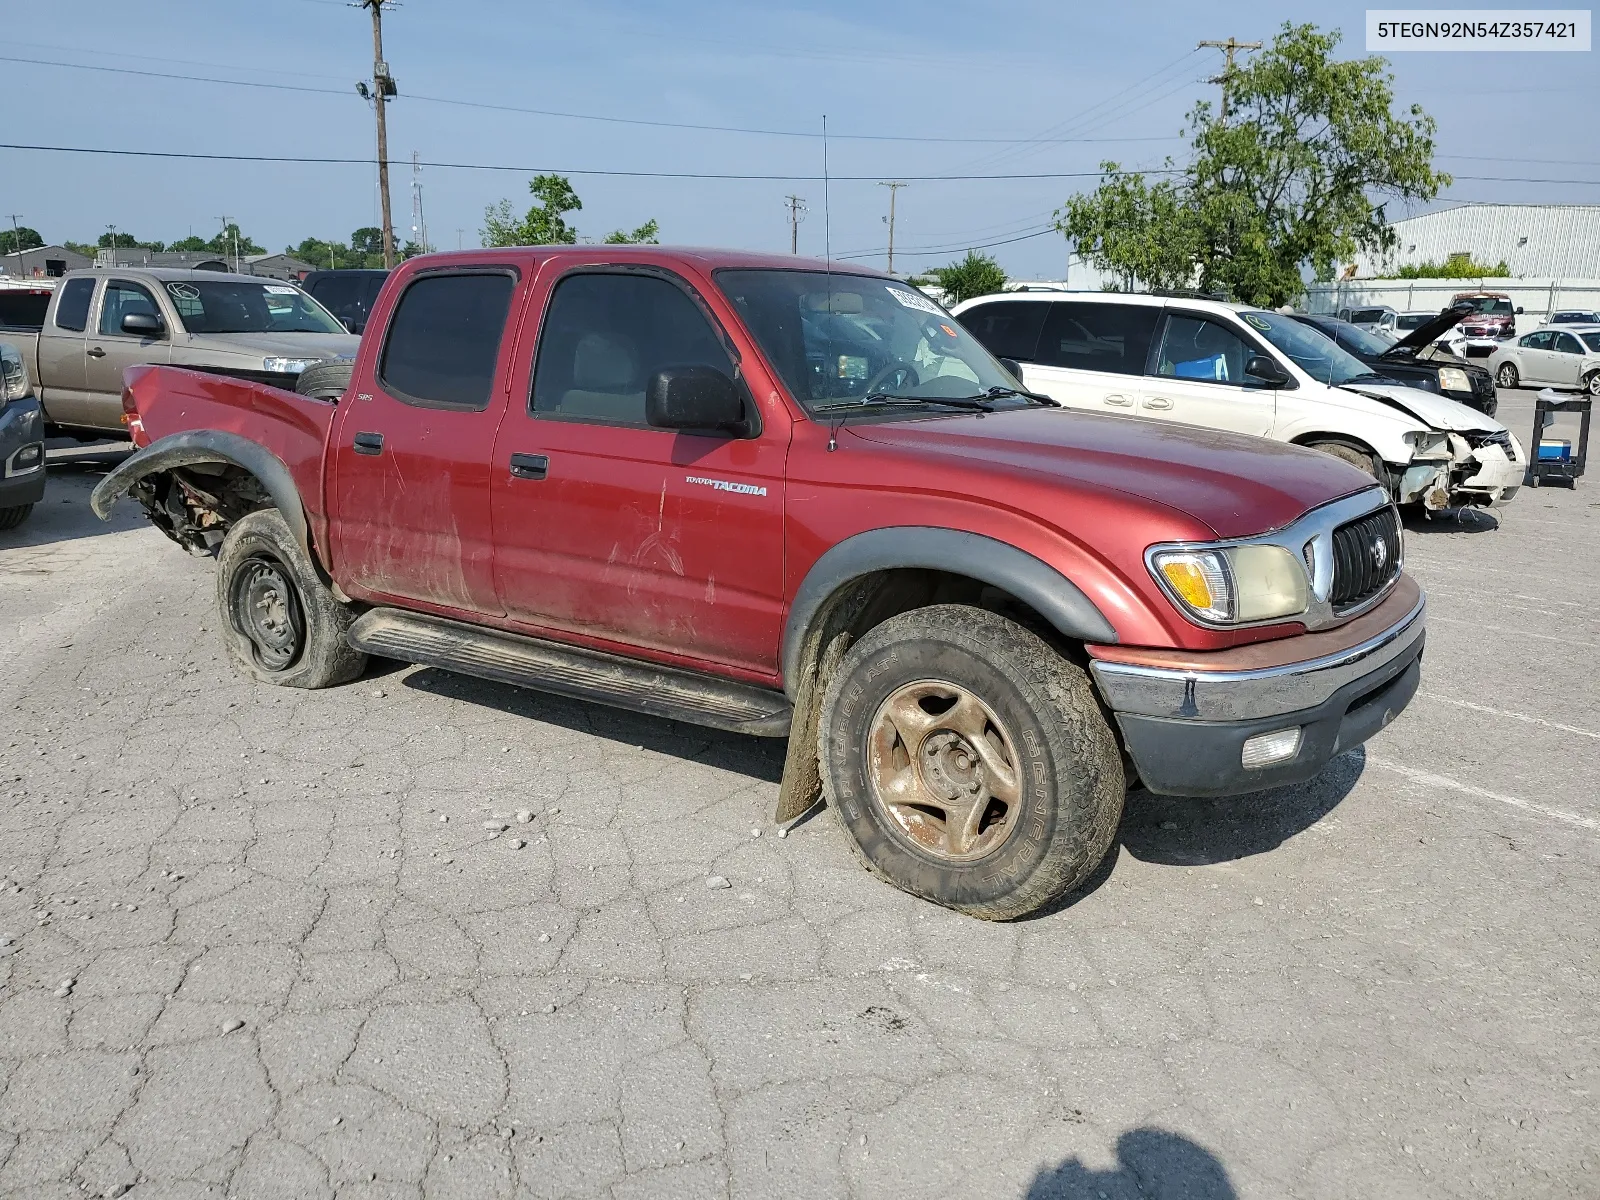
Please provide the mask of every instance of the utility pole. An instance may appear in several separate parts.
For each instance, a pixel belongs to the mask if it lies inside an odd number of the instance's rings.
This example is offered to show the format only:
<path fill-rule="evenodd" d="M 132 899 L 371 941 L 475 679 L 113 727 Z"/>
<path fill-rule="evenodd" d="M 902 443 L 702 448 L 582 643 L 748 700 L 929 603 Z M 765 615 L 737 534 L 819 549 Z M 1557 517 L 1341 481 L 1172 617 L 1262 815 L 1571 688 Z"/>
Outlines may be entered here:
<path fill-rule="evenodd" d="M 1241 42 L 1231 36 L 1225 40 L 1204 40 L 1199 42 L 1197 48 L 1215 48 L 1223 50 L 1225 54 L 1225 68 L 1221 75 L 1212 78 L 1209 82 L 1220 84 L 1222 89 L 1222 96 L 1220 112 L 1220 124 L 1225 126 L 1229 114 L 1228 97 L 1228 86 L 1234 70 L 1234 58 L 1237 51 L 1262 49 L 1261 41 L 1249 42 Z"/>
<path fill-rule="evenodd" d="M 225 246 L 230 239 L 234 246 L 234 270 L 237 274 L 239 270 L 237 247 L 237 238 L 230 228 L 230 220 L 226 214 L 217 217 L 222 224 L 221 236 Z M 223 254 L 228 253 L 224 247 Z"/>
<path fill-rule="evenodd" d="M 896 201 L 897 190 L 908 185 L 905 182 L 895 182 L 880 182 L 878 186 L 884 186 L 890 188 L 890 198 L 889 213 L 887 218 L 888 228 L 888 245 L 887 268 L 889 274 L 894 275 L 894 241 Z"/>
<path fill-rule="evenodd" d="M 389 185 L 386 122 L 386 101 L 398 92 L 383 55 L 381 17 L 385 0 L 360 0 L 359 6 L 370 10 L 372 19 L 374 60 L 373 77 L 370 88 L 365 82 L 357 83 L 357 91 L 365 98 L 371 98 L 375 107 L 382 242 L 385 268 L 391 269 L 396 265 Z"/>
<path fill-rule="evenodd" d="M 457 248 L 459 252 L 463 247 L 463 238 L 464 230 L 458 227 L 456 230 L 457 236 Z"/>
<path fill-rule="evenodd" d="M 115 225 L 108 225 L 107 227 L 111 240 L 111 262 L 110 264 L 113 268 L 117 266 L 116 253 L 116 229 Z"/>
<path fill-rule="evenodd" d="M 802 198 L 794 195 L 790 195 L 785 198 L 785 204 L 789 212 L 789 222 L 791 226 L 791 255 L 798 255 L 798 224 L 803 220 L 806 209 Z"/>

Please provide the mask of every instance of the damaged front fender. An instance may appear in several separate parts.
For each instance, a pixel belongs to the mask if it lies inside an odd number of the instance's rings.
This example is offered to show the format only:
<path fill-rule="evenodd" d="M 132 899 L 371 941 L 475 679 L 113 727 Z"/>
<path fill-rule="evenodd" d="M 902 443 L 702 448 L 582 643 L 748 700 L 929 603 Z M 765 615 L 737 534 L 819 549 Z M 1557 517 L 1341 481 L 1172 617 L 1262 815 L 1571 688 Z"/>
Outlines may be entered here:
<path fill-rule="evenodd" d="M 133 491 L 157 526 L 188 550 L 205 553 L 213 549 L 209 533 L 220 535 L 239 514 L 269 504 L 277 508 L 310 562 L 319 561 L 311 550 L 303 502 L 288 467 L 270 451 L 240 435 L 204 428 L 170 435 L 129 456 L 97 485 L 90 498 L 91 509 L 104 521 L 122 495 Z"/>

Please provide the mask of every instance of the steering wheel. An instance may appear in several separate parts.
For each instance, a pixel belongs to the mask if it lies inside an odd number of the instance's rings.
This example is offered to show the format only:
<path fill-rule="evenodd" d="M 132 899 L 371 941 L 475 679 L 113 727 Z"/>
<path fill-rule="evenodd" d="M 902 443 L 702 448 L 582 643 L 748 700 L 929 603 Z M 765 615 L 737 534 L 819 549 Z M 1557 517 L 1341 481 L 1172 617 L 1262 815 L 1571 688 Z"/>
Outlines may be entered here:
<path fill-rule="evenodd" d="M 888 389 L 897 392 L 903 392 L 906 388 L 918 386 L 920 378 L 915 368 L 903 363 L 893 362 L 882 369 L 869 380 L 863 394 L 870 394 Z"/>

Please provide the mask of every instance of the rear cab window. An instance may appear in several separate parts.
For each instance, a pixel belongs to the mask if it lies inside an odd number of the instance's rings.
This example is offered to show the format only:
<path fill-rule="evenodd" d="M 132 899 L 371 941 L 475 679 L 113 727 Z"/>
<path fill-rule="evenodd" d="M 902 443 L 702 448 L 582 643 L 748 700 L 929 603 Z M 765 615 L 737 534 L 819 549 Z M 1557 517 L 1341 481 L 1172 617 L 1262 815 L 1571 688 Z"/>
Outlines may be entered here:
<path fill-rule="evenodd" d="M 1019 300 L 1002 300 L 982 303 L 965 310 L 957 318 L 993 356 L 1023 362 L 1034 362 L 1042 330 L 1051 307 L 1047 302 Z"/>
<path fill-rule="evenodd" d="M 83 332 L 87 326 L 89 310 L 95 287 L 96 279 L 79 277 L 66 281 L 62 286 L 54 320 L 55 327 L 66 331 Z"/>
<path fill-rule="evenodd" d="M 412 405 L 482 411 L 488 407 L 498 366 L 500 348 L 516 280 L 507 270 L 420 275 L 406 287 L 389 321 L 378 370 L 379 381 L 395 399 Z"/>

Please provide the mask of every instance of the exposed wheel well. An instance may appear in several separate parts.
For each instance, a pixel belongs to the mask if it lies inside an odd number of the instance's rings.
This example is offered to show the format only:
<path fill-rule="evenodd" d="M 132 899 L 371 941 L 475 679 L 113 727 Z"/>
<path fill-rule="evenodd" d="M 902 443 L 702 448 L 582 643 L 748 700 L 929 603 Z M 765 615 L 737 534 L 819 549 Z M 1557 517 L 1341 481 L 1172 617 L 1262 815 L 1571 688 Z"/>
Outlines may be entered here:
<path fill-rule="evenodd" d="M 232 524 L 250 512 L 278 506 L 258 476 L 238 465 L 224 462 L 196 462 L 151 473 L 134 484 L 129 493 L 143 506 L 154 524 L 180 545 L 195 554 L 209 555 L 215 553 Z"/>
<path fill-rule="evenodd" d="M 1309 433 L 1300 435 L 1292 440 L 1292 444 L 1308 448 L 1313 448 L 1322 444 L 1332 444 L 1342 446 L 1365 456 L 1372 462 L 1376 477 L 1382 482 L 1387 481 L 1391 473 L 1383 458 L 1369 445 L 1359 439 L 1346 434 L 1330 433 Z"/>

